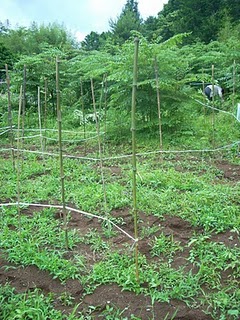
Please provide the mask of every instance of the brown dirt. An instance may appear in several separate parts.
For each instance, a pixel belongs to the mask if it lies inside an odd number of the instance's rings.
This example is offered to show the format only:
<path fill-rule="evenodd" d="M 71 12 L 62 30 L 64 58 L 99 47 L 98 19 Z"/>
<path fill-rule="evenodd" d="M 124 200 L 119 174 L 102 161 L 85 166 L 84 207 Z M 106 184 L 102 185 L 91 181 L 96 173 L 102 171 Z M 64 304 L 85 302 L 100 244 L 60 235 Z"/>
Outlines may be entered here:
<path fill-rule="evenodd" d="M 239 181 L 240 175 L 240 165 L 229 164 L 227 161 L 216 161 L 216 164 L 217 168 L 223 172 L 223 177 L 228 180 L 236 182 Z"/>
<path fill-rule="evenodd" d="M 107 305 L 110 305 L 117 309 L 124 310 L 121 317 L 129 317 L 133 314 L 143 320 L 152 319 L 160 319 L 170 320 L 177 309 L 175 320 L 207 320 L 212 318 L 199 309 L 190 309 L 184 302 L 177 300 L 172 300 L 168 303 L 160 303 L 156 302 L 152 305 L 150 297 L 147 297 L 141 294 L 137 295 L 128 291 L 124 291 L 116 284 L 98 286 L 93 293 L 88 295 L 84 295 L 84 289 L 78 280 L 68 280 L 64 285 L 57 279 L 53 279 L 51 275 L 45 271 L 39 270 L 36 266 L 20 267 L 7 262 L 6 258 L 1 253 L 0 260 L 0 285 L 8 283 L 15 288 L 16 292 L 20 293 L 37 288 L 41 289 L 45 295 L 50 292 L 54 294 L 54 306 L 67 314 L 72 311 L 73 305 L 69 306 L 63 303 L 61 296 L 66 293 L 72 297 L 74 305 L 79 304 L 78 310 L 83 312 L 89 314 L 89 306 L 93 306 L 96 308 L 90 314 L 96 319 L 103 319 L 100 315 Z M 151 255 L 149 242 L 154 236 L 163 232 L 166 235 L 172 235 L 175 241 L 178 241 L 184 248 L 183 252 L 178 253 L 175 257 L 172 266 L 176 268 L 181 266 L 188 270 L 197 271 L 195 267 L 187 260 L 189 253 L 189 249 L 186 245 L 194 233 L 202 233 L 201 229 L 194 228 L 187 222 L 180 218 L 175 216 L 167 215 L 162 219 L 154 216 L 149 216 L 141 212 L 139 214 L 139 229 L 156 226 L 156 232 L 152 234 L 147 238 L 140 238 L 139 243 L 139 251 L 149 259 L 153 259 Z M 95 218 L 91 218 L 72 212 L 69 227 L 77 230 L 82 236 L 86 234 L 91 230 L 96 230 L 100 233 L 102 233 L 101 221 Z M 116 218 L 121 218 L 124 223 L 121 228 L 133 236 L 134 234 L 132 216 L 127 208 L 113 211 L 111 215 Z M 234 181 L 239 181 L 240 173 L 240 166 L 230 165 L 226 162 L 220 161 L 216 163 L 218 167 L 224 174 L 224 178 Z M 240 245 L 238 235 L 229 231 L 219 234 L 213 234 L 211 239 L 212 241 L 221 242 L 230 247 Z M 80 244 L 72 252 L 68 252 L 69 257 L 76 253 L 84 251 L 84 255 L 88 258 L 87 264 L 90 266 L 102 257 L 94 254 L 89 245 L 84 244 Z M 133 243 L 124 234 L 117 232 L 115 236 L 111 239 L 111 246 L 118 250 L 124 250 L 126 244 Z M 33 207 L 23 210 L 23 214 L 31 215 L 34 212 L 41 210 L 39 207 Z M 117 166 L 109 168 L 112 175 L 120 175 L 121 171 Z M 59 219 L 59 214 L 57 214 L 55 219 Z"/>
<path fill-rule="evenodd" d="M 122 317 L 129 317 L 133 314 L 141 319 L 171 319 L 175 311 L 178 310 L 175 319 L 190 320 L 206 320 L 212 318 L 199 309 L 190 309 L 184 302 L 177 300 L 172 300 L 168 303 L 161 303 L 155 302 L 153 306 L 150 298 L 141 294 L 137 295 L 128 291 L 123 291 L 117 284 L 105 285 L 99 286 L 92 294 L 83 296 L 84 289 L 78 280 L 68 280 L 64 285 L 57 279 L 53 279 L 48 272 L 40 270 L 35 266 L 21 267 L 8 263 L 3 256 L 0 259 L 0 284 L 10 283 L 15 288 L 16 292 L 20 293 L 37 288 L 41 289 L 44 294 L 53 293 L 55 297 L 54 302 L 55 308 L 59 309 L 65 313 L 71 312 L 73 307 L 65 305 L 61 300 L 61 296 L 66 293 L 72 297 L 75 304 L 81 303 L 78 310 L 88 314 L 90 305 L 96 308 L 90 313 L 94 319 L 100 319 L 100 313 L 105 310 L 107 305 L 124 310 Z M 140 227 L 159 226 L 159 230 L 147 240 L 145 239 L 139 241 L 139 251 L 149 259 L 151 258 L 149 242 L 150 238 L 162 232 L 166 235 L 172 235 L 175 241 L 179 241 L 184 247 L 194 232 L 201 232 L 201 230 L 195 229 L 187 222 L 178 217 L 172 216 L 165 216 L 164 220 L 151 216 L 147 216 L 143 213 L 139 213 Z M 73 228 L 79 231 L 83 235 L 87 233 L 89 229 L 101 231 L 101 224 L 96 218 L 90 219 L 82 215 L 72 212 L 69 228 Z M 176 256 L 172 265 L 174 267 L 185 266 L 186 270 L 192 269 L 194 273 L 194 266 L 187 262 L 188 250 L 185 246 L 185 250 Z M 113 212 L 113 216 L 122 217 L 126 224 L 123 225 L 123 229 L 133 235 L 132 224 L 127 223 L 132 219 L 128 209 L 124 210 L 117 210 Z M 227 232 L 222 234 L 213 235 L 213 240 L 224 243 L 227 245 L 239 244 L 237 236 L 231 234 L 231 240 L 229 240 L 231 233 Z M 73 252 L 69 252 L 69 257 L 78 250 L 88 257 L 89 266 L 100 258 L 92 255 L 94 254 L 88 245 L 81 244 Z M 123 235 L 119 233 L 112 239 L 112 245 L 117 249 L 122 250 L 124 244 L 132 242 Z M 29 208 L 23 210 L 23 213 L 29 215 L 33 212 L 39 210 L 39 207 L 31 208 L 31 213 Z"/>

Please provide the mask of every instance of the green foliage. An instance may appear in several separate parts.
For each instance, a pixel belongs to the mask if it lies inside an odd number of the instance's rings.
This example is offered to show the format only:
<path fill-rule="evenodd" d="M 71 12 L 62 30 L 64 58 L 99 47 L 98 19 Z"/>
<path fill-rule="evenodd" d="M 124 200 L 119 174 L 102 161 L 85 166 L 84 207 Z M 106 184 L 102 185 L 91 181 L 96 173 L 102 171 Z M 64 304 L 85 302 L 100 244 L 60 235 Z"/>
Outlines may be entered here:
<path fill-rule="evenodd" d="M 236 0 L 232 1 L 228 0 L 227 1 L 223 0 L 218 1 L 198 0 L 193 1 L 189 0 L 181 0 L 179 1 L 169 0 L 159 15 L 159 19 L 155 27 L 160 29 L 160 34 L 163 38 L 165 40 L 174 35 L 180 32 L 191 32 L 191 36 L 186 40 L 191 43 L 199 41 L 207 43 L 218 38 L 218 33 L 225 21 L 226 17 L 230 17 L 231 21 L 237 22 L 239 18 L 239 2 Z"/>
<path fill-rule="evenodd" d="M 0 305 L 1 303 L 0 312 L 0 317 L 2 320 L 13 319 L 45 319 L 49 318 L 57 320 L 63 319 L 61 312 L 54 309 L 52 305 L 53 303 L 51 296 L 46 297 L 37 289 L 31 292 L 24 294 L 19 294 L 15 293 L 13 288 L 8 285 L 0 286 Z"/>
<path fill-rule="evenodd" d="M 180 251 L 184 248 L 181 247 L 179 242 L 174 241 L 173 236 L 166 236 L 162 233 L 157 237 L 155 237 L 152 243 L 152 248 L 151 252 L 153 256 L 163 256 L 168 257 L 169 261 L 171 261 L 172 257 L 176 252 L 176 251 Z"/>
<path fill-rule="evenodd" d="M 3 214 L 7 216 L 1 224 L 1 234 L 0 239 L 2 246 L 8 254 L 8 260 L 15 263 L 20 264 L 24 266 L 29 265 L 36 265 L 42 270 L 47 270 L 52 274 L 54 278 L 58 278 L 63 281 L 69 278 L 75 278 L 79 276 L 78 272 L 79 270 L 72 262 L 65 259 L 63 257 L 65 250 L 65 237 L 63 229 L 61 229 L 56 221 L 51 219 L 51 215 L 48 210 L 43 211 L 30 217 L 26 216 L 20 217 L 20 222 L 17 218 L 15 209 L 11 208 L 12 209 L 6 209 Z M 77 237 L 74 233 L 69 233 L 69 244 L 71 248 L 79 241 Z M 6 228 L 8 224 L 12 226 L 12 230 Z M 18 226 L 21 230 L 17 230 Z"/>
<path fill-rule="evenodd" d="M 141 29 L 141 22 L 140 14 L 138 10 L 138 2 L 133 0 L 127 0 L 126 4 L 122 10 L 122 12 L 116 21 L 110 20 L 110 27 L 113 34 L 113 37 L 116 44 L 122 44 L 127 40 L 129 39 L 133 30 L 140 31 Z"/>

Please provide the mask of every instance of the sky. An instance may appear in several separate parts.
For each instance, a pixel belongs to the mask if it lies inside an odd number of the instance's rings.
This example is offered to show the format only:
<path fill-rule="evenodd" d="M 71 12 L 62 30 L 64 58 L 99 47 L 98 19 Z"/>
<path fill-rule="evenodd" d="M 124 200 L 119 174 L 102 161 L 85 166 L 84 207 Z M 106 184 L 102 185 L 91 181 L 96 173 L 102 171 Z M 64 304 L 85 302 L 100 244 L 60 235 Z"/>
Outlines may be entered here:
<path fill-rule="evenodd" d="M 0 5 L 0 22 L 4 23 L 8 19 L 12 28 L 19 26 L 24 26 L 28 27 L 34 21 L 40 24 L 44 23 L 45 24 L 57 22 L 57 23 L 62 24 L 75 36 L 78 41 L 82 41 L 85 37 L 88 34 L 92 31 L 100 33 L 109 30 L 109 20 L 111 19 L 116 20 L 128 0 L 1 0 Z M 145 19 L 150 16 L 156 16 L 158 12 L 162 10 L 164 4 L 168 2 L 168 0 L 138 0 L 138 8 L 142 18 Z"/>

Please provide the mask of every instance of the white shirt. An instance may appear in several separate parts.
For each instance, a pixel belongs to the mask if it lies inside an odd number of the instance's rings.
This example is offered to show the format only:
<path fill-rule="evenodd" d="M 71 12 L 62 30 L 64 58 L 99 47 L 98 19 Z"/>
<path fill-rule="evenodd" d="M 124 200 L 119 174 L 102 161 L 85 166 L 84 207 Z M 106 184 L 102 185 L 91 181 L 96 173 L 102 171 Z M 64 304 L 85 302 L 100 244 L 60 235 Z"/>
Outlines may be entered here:
<path fill-rule="evenodd" d="M 214 85 L 214 96 L 217 95 L 221 98 L 223 98 L 222 88 L 220 86 L 216 85 Z M 206 87 L 210 88 L 211 92 L 210 91 L 210 96 L 212 99 L 213 95 L 212 85 L 209 85 Z"/>

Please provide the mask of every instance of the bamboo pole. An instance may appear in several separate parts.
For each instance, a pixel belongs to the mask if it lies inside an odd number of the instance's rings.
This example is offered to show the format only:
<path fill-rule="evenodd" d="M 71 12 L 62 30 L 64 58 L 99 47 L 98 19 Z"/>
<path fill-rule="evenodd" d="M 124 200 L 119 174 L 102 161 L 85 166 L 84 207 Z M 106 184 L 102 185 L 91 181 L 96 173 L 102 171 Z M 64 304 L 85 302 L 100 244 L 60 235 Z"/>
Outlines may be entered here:
<path fill-rule="evenodd" d="M 215 104 L 215 100 L 214 83 L 214 65 L 212 65 L 212 108 L 213 106 L 212 111 L 212 136 L 213 146 L 215 146 L 215 109 L 214 111 Z"/>
<path fill-rule="evenodd" d="M 15 161 L 14 146 L 14 142 L 13 144 L 14 138 L 13 132 L 12 117 L 12 113 L 11 98 L 10 83 L 10 79 L 8 70 L 8 66 L 7 64 L 5 65 L 6 75 L 7 90 L 8 104 L 8 125 L 10 129 L 9 131 L 9 135 L 8 136 L 10 141 L 11 147 L 11 151 L 13 168 L 15 171 Z"/>
<path fill-rule="evenodd" d="M 42 131 L 41 116 L 41 102 L 40 87 L 38 87 L 38 117 L 39 123 L 40 139 L 40 144 L 42 153 L 42 157 L 44 161 L 44 147 L 43 138 Z"/>
<path fill-rule="evenodd" d="M 62 138 L 62 118 L 60 100 L 59 78 L 59 60 L 57 56 L 56 61 L 56 83 L 57 111 L 58 131 L 59 154 L 60 168 L 60 173 L 61 189 L 62 207 L 63 213 L 63 217 L 65 236 L 65 243 L 67 250 L 69 246 L 68 239 L 67 217 L 66 203 L 65 200 L 65 190 L 64 179 L 65 181 L 63 162 Z"/>
<path fill-rule="evenodd" d="M 205 97 L 206 99 L 204 91 L 205 89 L 204 73 L 203 67 L 202 69 L 202 80 L 203 78 L 202 86 L 203 100 L 203 104 L 205 104 Z M 206 109 L 204 105 L 203 106 L 204 120 L 206 124 Z"/>
<path fill-rule="evenodd" d="M 104 77 L 104 144 L 106 147 L 106 139 L 107 123 L 107 88 L 108 90 L 107 85 L 107 74 L 105 74 Z"/>
<path fill-rule="evenodd" d="M 233 108 L 233 112 L 234 112 L 235 106 L 235 101 L 236 85 L 236 62 L 234 59 L 233 66 L 233 90 L 232 94 L 233 94 L 232 104 Z"/>
<path fill-rule="evenodd" d="M 84 153 L 86 156 L 86 129 L 85 114 L 84 96 L 83 93 L 83 87 L 82 78 L 80 81 L 80 86 L 81 98 L 82 108 L 83 120 L 83 124 L 84 140 Z"/>
<path fill-rule="evenodd" d="M 136 241 L 135 248 L 135 254 L 136 274 L 136 279 L 138 283 L 139 281 L 139 277 L 138 254 L 138 224 L 137 226 L 138 221 L 137 208 L 136 185 L 137 166 L 136 165 L 136 102 L 137 80 L 137 69 L 138 59 L 139 43 L 139 39 L 135 37 L 134 42 L 135 46 L 134 53 L 133 77 L 132 98 L 131 122 L 132 140 L 132 166 L 133 184 L 132 188 L 133 198 L 133 205 L 134 227 L 134 233 Z"/>
<path fill-rule="evenodd" d="M 20 162 L 20 128 L 21 122 L 22 104 L 22 85 L 20 88 L 19 103 L 18 118 L 18 122 L 17 141 L 17 203 L 18 217 L 19 231 L 21 234 L 21 221 L 20 202 L 20 177 L 21 173 Z"/>
<path fill-rule="evenodd" d="M 45 131 L 45 135 L 46 137 L 46 132 L 47 116 L 47 101 L 48 87 L 47 78 L 45 78 L 44 83 L 44 120 L 43 124 Z M 44 150 L 46 150 L 46 144 L 47 140 L 45 136 L 44 141 Z"/>
<path fill-rule="evenodd" d="M 94 89 L 94 85 L 92 77 L 91 80 L 91 84 L 92 98 L 94 111 L 95 117 L 96 128 L 98 140 L 98 146 L 100 163 L 101 175 L 103 192 L 104 196 L 104 211 L 106 216 L 108 215 L 107 204 L 106 186 L 103 171 L 103 167 L 102 152 L 101 147 L 100 132 L 100 128 L 98 119 L 97 114 L 95 98 Z M 109 229 L 110 228 L 110 224 L 108 224 Z"/>
<path fill-rule="evenodd" d="M 26 108 L 26 65 L 24 65 L 23 74 L 23 79 L 22 96 L 22 138 L 24 135 L 25 118 Z"/>
<path fill-rule="evenodd" d="M 159 81 L 158 68 L 156 55 L 154 61 L 155 75 L 156 83 L 157 97 L 158 115 L 159 134 L 159 144 L 160 150 L 161 152 L 163 147 L 162 136 L 162 128 L 161 111 L 161 105 L 160 96 Z"/>

